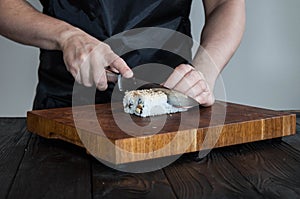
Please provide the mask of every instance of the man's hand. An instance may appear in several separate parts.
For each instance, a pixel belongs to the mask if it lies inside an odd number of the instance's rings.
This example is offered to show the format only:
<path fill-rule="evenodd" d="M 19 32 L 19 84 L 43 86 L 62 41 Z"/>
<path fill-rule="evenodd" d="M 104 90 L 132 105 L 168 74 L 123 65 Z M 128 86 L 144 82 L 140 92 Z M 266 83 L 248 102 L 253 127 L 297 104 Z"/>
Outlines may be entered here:
<path fill-rule="evenodd" d="M 204 106 L 209 106 L 213 104 L 215 100 L 213 92 L 215 83 L 219 75 L 238 47 L 243 35 L 245 24 L 245 0 L 202 0 L 204 5 L 205 13 L 205 25 L 201 35 L 201 45 L 198 50 L 192 63 L 195 67 L 195 69 L 189 65 L 182 65 L 178 66 L 165 83 L 164 86 L 181 92 L 193 98 Z"/>
<path fill-rule="evenodd" d="M 210 106 L 213 104 L 215 100 L 214 95 L 209 87 L 205 78 L 203 74 L 199 71 L 195 70 L 192 66 L 186 64 L 182 64 L 177 67 L 176 68 L 164 84 L 165 87 L 178 91 L 194 99 L 202 105 L 205 106 Z"/>
<path fill-rule="evenodd" d="M 122 74 L 125 78 L 129 78 L 133 76 L 133 73 L 124 60 L 114 53 L 108 45 L 98 40 L 87 34 L 79 29 L 75 29 L 68 33 L 66 39 L 64 39 L 61 45 L 61 50 L 63 51 L 64 59 L 67 69 L 73 76 L 77 82 L 86 86 L 91 87 L 94 83 L 99 90 L 107 90 L 107 80 L 106 76 L 105 67 L 109 66 L 112 71 Z"/>

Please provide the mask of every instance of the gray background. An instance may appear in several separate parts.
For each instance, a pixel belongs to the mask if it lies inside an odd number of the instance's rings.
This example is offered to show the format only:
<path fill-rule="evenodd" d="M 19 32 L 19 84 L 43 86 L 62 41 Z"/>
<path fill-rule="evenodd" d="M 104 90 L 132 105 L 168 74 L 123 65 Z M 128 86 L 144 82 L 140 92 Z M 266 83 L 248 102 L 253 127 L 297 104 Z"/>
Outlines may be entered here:
<path fill-rule="evenodd" d="M 299 76 L 300 72 L 299 62 L 300 42 L 298 38 L 300 34 L 300 26 L 298 22 L 300 15 L 299 10 L 300 4 L 300 0 L 250 0 L 246 1 L 247 11 L 247 18 L 246 31 L 241 46 L 230 62 L 222 73 L 227 99 L 228 101 L 268 108 L 278 110 L 300 110 L 300 94 L 299 90 L 300 80 Z M 0 37 L 0 103 L 0 117 L 12 117 L 25 116 L 27 111 L 31 109 L 37 79 L 38 49 L 21 45 Z M 199 32 L 203 25 L 203 14 L 201 0 L 194 0 L 191 16 L 193 27 L 193 33 L 195 39 L 199 39 Z M 38 1 L 31 0 L 32 4 L 40 8 Z"/>

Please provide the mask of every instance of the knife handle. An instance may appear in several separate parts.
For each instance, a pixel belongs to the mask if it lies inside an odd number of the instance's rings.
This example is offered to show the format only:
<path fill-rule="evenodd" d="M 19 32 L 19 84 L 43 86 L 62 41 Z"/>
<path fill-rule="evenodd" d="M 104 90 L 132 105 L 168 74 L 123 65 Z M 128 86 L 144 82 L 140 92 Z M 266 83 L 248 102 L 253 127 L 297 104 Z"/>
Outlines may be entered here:
<path fill-rule="evenodd" d="M 122 79 L 122 78 L 121 74 L 117 73 L 106 68 L 106 70 L 105 68 L 107 80 L 108 82 L 117 83 L 119 91 L 123 92 Z"/>
<path fill-rule="evenodd" d="M 112 71 L 108 69 L 105 69 L 107 81 L 109 82 L 116 83 L 118 80 L 118 76 L 121 74 Z"/>

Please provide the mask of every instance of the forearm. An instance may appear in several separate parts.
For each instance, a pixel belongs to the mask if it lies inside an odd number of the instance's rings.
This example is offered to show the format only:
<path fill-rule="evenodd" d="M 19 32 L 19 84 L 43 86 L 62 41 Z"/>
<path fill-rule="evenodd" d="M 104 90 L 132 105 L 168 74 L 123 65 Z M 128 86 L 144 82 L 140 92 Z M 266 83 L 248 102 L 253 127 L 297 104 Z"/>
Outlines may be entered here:
<path fill-rule="evenodd" d="M 245 24 L 245 5 L 244 0 L 203 0 L 205 10 L 206 22 L 202 32 L 201 39 L 201 46 L 198 51 L 193 62 L 196 68 L 202 72 L 206 78 L 211 89 L 213 89 L 215 81 L 222 70 L 227 63 L 230 59 L 238 47 L 242 38 L 244 32 Z"/>
<path fill-rule="evenodd" d="M 41 13 L 31 6 L 30 4 L 23 0 L 0 0 L 0 34 L 6 37 L 15 41 L 23 44 L 30 45 L 42 48 L 52 50 L 61 50 L 61 45 L 65 38 L 70 35 L 75 28 L 72 26 L 62 21 L 48 16 Z"/>

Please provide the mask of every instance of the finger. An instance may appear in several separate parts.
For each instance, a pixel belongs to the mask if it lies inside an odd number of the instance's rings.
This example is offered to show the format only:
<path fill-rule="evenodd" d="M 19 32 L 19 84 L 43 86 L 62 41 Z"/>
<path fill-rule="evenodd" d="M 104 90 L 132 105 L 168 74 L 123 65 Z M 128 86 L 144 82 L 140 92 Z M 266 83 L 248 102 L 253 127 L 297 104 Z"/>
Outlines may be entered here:
<path fill-rule="evenodd" d="M 200 80 L 199 80 L 198 84 L 200 84 L 201 88 L 204 92 L 208 92 L 209 90 L 208 84 L 207 84 L 206 80 L 202 79 Z"/>
<path fill-rule="evenodd" d="M 126 63 L 122 58 L 119 57 L 113 61 L 110 65 L 110 67 L 115 69 L 121 73 L 123 77 L 128 78 L 129 78 L 133 77 L 133 73 L 129 66 Z"/>
<path fill-rule="evenodd" d="M 98 90 L 102 90 L 100 91 L 106 90 L 108 85 L 107 84 L 106 71 L 104 68 L 103 64 L 103 60 L 99 59 L 98 56 L 92 56 L 90 60 L 91 74 L 92 72 L 91 76 L 94 83 Z"/>
<path fill-rule="evenodd" d="M 81 81 L 84 86 L 89 87 L 93 86 L 93 79 L 90 63 L 89 58 L 88 58 L 81 64 L 80 69 L 80 73 Z"/>
<path fill-rule="evenodd" d="M 96 52 L 98 52 L 101 57 L 102 55 L 102 59 L 103 61 L 102 66 L 107 67 L 105 66 L 110 66 L 111 70 L 115 72 L 119 72 L 126 78 L 130 78 L 133 76 L 133 72 L 123 59 L 121 58 L 111 50 L 110 46 L 104 43 L 101 43 L 97 48 Z"/>
<path fill-rule="evenodd" d="M 75 72 L 73 76 L 76 82 L 80 84 L 82 84 L 82 82 L 80 72 L 79 72 L 76 74 Z"/>
<path fill-rule="evenodd" d="M 104 69 L 102 68 L 104 70 L 101 70 L 101 68 L 97 68 L 99 69 L 94 70 L 93 75 L 95 84 L 98 90 L 102 91 L 106 90 L 108 86 L 107 83 L 106 73 Z"/>
<path fill-rule="evenodd" d="M 77 83 L 82 84 L 80 72 L 78 71 L 80 71 L 79 68 L 71 67 L 73 68 L 69 68 L 68 70 L 71 74 Z"/>
<path fill-rule="evenodd" d="M 201 77 L 197 71 L 193 70 L 190 71 L 184 75 L 184 77 L 177 83 L 173 89 L 183 93 L 186 93 L 192 87 L 200 81 L 198 80 L 202 78 Z"/>
<path fill-rule="evenodd" d="M 215 100 L 213 93 L 209 92 L 202 92 L 202 93 L 194 98 L 197 101 L 203 106 L 210 106 L 214 104 Z"/>
<path fill-rule="evenodd" d="M 111 70 L 105 70 L 106 72 L 106 77 L 108 82 L 116 83 L 118 80 L 118 74 L 115 73 L 110 71 Z"/>
<path fill-rule="evenodd" d="M 203 80 L 199 80 L 199 81 L 195 83 L 192 87 L 187 90 L 184 94 L 190 97 L 195 98 L 197 96 L 202 95 L 200 94 L 207 91 L 203 89 L 203 85 L 202 84 Z"/>
<path fill-rule="evenodd" d="M 184 77 L 186 73 L 191 72 L 189 71 L 193 70 L 193 67 L 189 66 L 191 65 L 182 64 L 175 68 L 175 70 L 173 72 L 164 84 L 164 86 L 168 88 L 173 89 L 180 80 Z"/>
<path fill-rule="evenodd" d="M 71 74 L 77 83 L 78 82 L 80 84 L 82 84 L 80 73 L 80 68 L 79 68 L 77 63 L 75 62 L 68 61 L 70 60 L 68 59 L 65 57 L 64 56 L 64 60 L 66 67 L 67 71 L 71 73 Z"/>
<path fill-rule="evenodd" d="M 101 60 L 101 64 L 105 67 L 110 65 L 113 61 L 117 59 L 119 56 L 113 52 L 110 46 L 105 43 L 101 42 L 93 49 L 92 53 L 95 57 L 96 55 L 98 59 Z"/>

